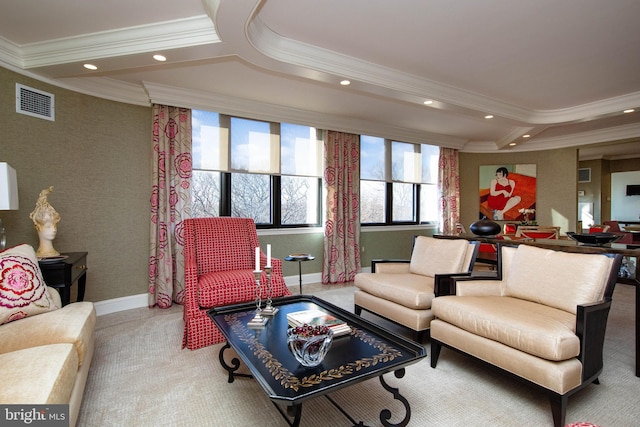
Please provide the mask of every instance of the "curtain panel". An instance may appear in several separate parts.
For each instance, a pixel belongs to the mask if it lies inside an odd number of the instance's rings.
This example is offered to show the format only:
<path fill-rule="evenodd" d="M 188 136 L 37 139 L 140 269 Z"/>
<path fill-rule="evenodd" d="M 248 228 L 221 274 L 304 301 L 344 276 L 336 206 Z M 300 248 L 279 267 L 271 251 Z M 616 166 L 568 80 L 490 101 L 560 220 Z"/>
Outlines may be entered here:
<path fill-rule="evenodd" d="M 350 134 L 333 131 L 324 131 L 324 159 L 325 163 L 324 178 L 324 183 L 326 190 L 326 215 L 324 231 L 324 256 L 322 276 L 322 284 L 337 283 L 352 281 L 360 269 L 360 251 L 359 247 L 360 227 L 359 196 L 360 191 L 359 148 L 359 135 Z"/>
<path fill-rule="evenodd" d="M 182 108 L 154 104 L 152 108 L 152 171 L 149 272 L 148 303 L 150 307 L 169 308 L 173 302 L 182 304 L 184 297 L 184 259 L 183 220 L 190 217 L 191 207 L 192 145 L 191 110 Z"/>
<path fill-rule="evenodd" d="M 460 222 L 460 214 L 459 210 L 460 202 L 459 179 L 459 154 L 458 150 L 447 148 L 440 148 L 439 161 L 438 181 L 439 197 L 440 232 L 445 234 L 452 233 L 456 233 L 456 224 Z"/>

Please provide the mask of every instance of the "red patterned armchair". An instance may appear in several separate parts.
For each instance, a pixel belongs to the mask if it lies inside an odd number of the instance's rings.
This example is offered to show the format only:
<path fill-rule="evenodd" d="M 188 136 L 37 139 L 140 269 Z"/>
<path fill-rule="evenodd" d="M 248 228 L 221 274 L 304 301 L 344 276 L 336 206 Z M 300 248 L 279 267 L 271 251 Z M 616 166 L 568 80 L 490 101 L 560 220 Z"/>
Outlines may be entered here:
<path fill-rule="evenodd" d="M 255 279 L 253 271 L 255 267 L 255 248 L 260 246 L 254 221 L 248 218 L 218 217 L 189 219 L 184 221 L 185 287 L 185 295 L 183 316 L 184 322 L 183 346 L 193 350 L 220 342 L 225 339 L 207 315 L 210 308 L 255 300 Z M 285 284 L 282 272 L 282 260 L 272 258 L 271 290 L 273 298 L 291 294 Z M 262 251 L 260 263 L 262 269 L 266 264 L 266 256 Z M 266 287 L 262 287 L 262 298 L 266 298 Z M 266 283 L 266 275 L 263 271 L 261 283 Z"/>

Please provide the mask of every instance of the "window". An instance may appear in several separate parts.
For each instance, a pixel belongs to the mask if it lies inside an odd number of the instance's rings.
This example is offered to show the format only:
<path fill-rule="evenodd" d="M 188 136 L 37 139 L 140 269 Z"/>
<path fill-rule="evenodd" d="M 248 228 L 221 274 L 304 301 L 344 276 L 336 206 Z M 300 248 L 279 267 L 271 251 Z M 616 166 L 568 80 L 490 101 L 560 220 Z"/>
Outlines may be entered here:
<path fill-rule="evenodd" d="M 421 144 L 422 172 L 420 190 L 420 218 L 421 222 L 439 222 L 438 201 L 439 196 L 437 183 L 438 183 L 439 160 L 440 148 L 436 146 Z"/>
<path fill-rule="evenodd" d="M 237 117 L 201 110 L 192 110 L 193 149 L 192 212 L 193 217 L 216 216 L 252 217 L 259 228 L 320 226 L 322 215 L 322 174 L 323 149 L 322 136 L 315 128 L 296 124 L 268 122 Z M 361 223 L 367 225 L 415 224 L 438 221 L 437 179 L 439 147 L 390 140 L 378 137 L 362 135 L 360 141 L 360 158 L 361 192 L 360 203 Z"/>
<path fill-rule="evenodd" d="M 360 139 L 360 209 L 361 223 L 376 224 L 382 224 L 386 223 L 386 182 L 387 172 L 385 140 L 381 138 L 362 135 Z"/>
<path fill-rule="evenodd" d="M 401 142 L 363 135 L 360 142 L 361 148 L 361 223 L 366 225 L 383 224 L 412 224 L 430 221 L 437 221 L 437 175 L 439 148 L 434 146 Z"/>
<path fill-rule="evenodd" d="M 320 225 L 322 160 L 322 141 L 313 127 L 281 123 L 275 123 L 228 116 L 212 112 L 193 110 L 193 171 L 192 192 L 194 217 L 227 215 L 253 218 L 258 227 L 287 227 Z"/>

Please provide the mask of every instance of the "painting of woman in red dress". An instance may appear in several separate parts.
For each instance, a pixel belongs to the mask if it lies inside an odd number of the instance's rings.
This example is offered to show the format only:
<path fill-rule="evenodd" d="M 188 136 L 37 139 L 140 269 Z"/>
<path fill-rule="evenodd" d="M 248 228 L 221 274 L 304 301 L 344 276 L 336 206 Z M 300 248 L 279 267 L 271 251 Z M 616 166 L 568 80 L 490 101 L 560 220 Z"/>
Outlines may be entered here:
<path fill-rule="evenodd" d="M 504 213 L 518 205 L 521 201 L 521 197 L 514 194 L 516 184 L 515 181 L 508 178 L 509 173 L 506 167 L 499 167 L 496 171 L 495 178 L 491 180 L 490 191 L 487 200 L 488 205 L 491 210 L 493 210 L 493 220 L 504 220 Z"/>

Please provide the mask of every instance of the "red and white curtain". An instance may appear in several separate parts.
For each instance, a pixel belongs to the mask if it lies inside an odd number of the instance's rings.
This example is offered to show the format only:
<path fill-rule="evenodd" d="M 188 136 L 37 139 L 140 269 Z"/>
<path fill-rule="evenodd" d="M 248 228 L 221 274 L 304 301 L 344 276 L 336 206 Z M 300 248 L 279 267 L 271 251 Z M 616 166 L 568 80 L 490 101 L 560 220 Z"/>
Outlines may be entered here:
<path fill-rule="evenodd" d="M 324 131 L 324 158 L 325 163 L 324 178 L 324 184 L 327 191 L 323 266 L 322 277 L 322 284 L 351 282 L 360 269 L 360 251 L 359 247 L 360 231 L 360 223 L 359 202 L 360 184 L 359 155 L 360 151 L 358 135 L 331 131 Z"/>
<path fill-rule="evenodd" d="M 458 150 L 447 148 L 440 148 L 438 178 L 439 200 L 439 213 L 441 218 L 440 231 L 443 234 L 456 233 L 456 224 L 460 222 L 460 215 L 459 208 L 460 204 L 459 171 L 459 155 Z"/>
<path fill-rule="evenodd" d="M 190 217 L 191 208 L 192 142 L 191 110 L 182 108 L 154 104 L 152 108 L 153 121 L 152 138 L 152 172 L 149 277 L 148 295 L 150 307 L 169 308 L 173 302 L 182 304 L 184 297 L 184 264 L 182 224 L 184 219 Z"/>

